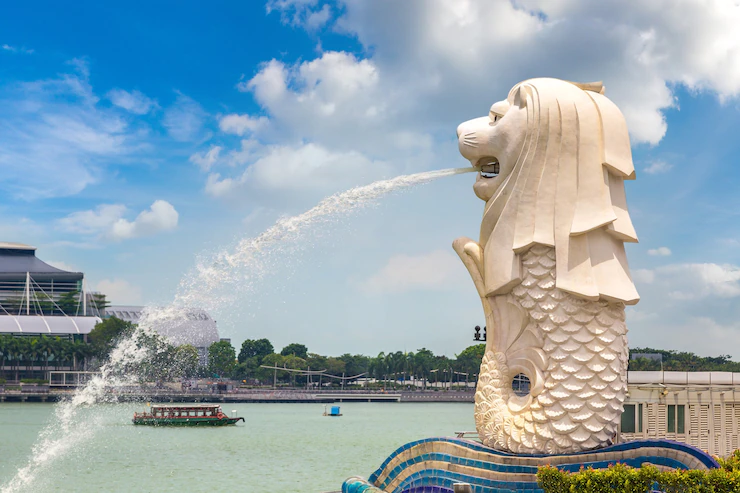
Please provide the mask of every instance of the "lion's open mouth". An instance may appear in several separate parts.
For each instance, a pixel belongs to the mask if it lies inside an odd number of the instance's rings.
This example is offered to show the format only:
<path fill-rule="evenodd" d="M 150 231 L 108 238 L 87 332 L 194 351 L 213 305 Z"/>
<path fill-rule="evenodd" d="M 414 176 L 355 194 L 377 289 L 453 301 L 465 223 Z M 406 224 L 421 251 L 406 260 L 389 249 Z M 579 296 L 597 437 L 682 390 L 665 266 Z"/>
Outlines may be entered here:
<path fill-rule="evenodd" d="M 498 159 L 494 157 L 485 157 L 478 160 L 476 167 L 480 169 L 481 177 L 486 178 L 493 178 L 499 175 L 500 171 L 500 165 Z"/>

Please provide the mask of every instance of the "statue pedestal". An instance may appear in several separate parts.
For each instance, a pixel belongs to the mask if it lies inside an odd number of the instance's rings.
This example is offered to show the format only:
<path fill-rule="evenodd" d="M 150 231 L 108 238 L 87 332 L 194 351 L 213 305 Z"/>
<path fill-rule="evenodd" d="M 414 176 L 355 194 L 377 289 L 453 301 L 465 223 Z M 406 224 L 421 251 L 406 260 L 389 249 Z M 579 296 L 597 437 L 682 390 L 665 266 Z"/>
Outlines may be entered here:
<path fill-rule="evenodd" d="M 366 481 L 360 478 L 349 478 L 342 486 L 342 493 L 372 493 L 381 492 L 404 493 L 453 493 L 453 485 L 457 483 L 469 483 L 475 493 L 543 492 L 537 485 L 536 474 L 539 466 L 548 464 L 567 471 L 577 471 L 584 467 L 605 468 L 614 463 L 621 463 L 634 467 L 647 463 L 663 468 L 676 469 L 707 469 L 720 467 L 716 460 L 703 451 L 684 443 L 665 440 L 644 440 L 627 442 L 592 451 L 559 455 L 515 455 L 488 448 L 477 442 L 455 438 L 430 438 L 408 443 L 396 450 L 385 461 Z"/>

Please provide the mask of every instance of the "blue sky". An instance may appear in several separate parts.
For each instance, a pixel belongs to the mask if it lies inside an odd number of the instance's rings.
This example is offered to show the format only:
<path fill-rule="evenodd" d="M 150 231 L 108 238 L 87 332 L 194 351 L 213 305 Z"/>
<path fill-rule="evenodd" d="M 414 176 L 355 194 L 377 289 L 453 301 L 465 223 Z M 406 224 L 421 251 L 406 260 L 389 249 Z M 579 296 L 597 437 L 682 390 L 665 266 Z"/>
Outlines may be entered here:
<path fill-rule="evenodd" d="M 233 247 L 239 239 L 257 235 L 279 218 L 307 210 L 328 194 L 405 173 L 467 165 L 457 153 L 454 130 L 459 122 L 482 115 L 516 83 L 530 77 L 549 76 L 578 81 L 604 80 L 608 96 L 620 106 L 629 124 L 638 179 L 626 185 L 631 212 L 641 242 L 627 250 L 642 302 L 628 313 L 631 346 L 653 346 L 740 357 L 740 258 L 738 142 L 740 77 L 740 7 L 736 2 L 668 1 L 644 2 L 408 0 L 361 1 L 273 0 L 211 4 L 200 2 L 77 2 L 73 7 L 52 2 L 27 2 L 4 6 L 0 27 L 0 223 L 3 240 L 36 244 L 40 258 L 86 273 L 89 283 L 118 303 L 166 303 L 201 255 Z M 484 318 L 471 281 L 449 246 L 457 236 L 476 237 L 483 205 L 472 195 L 472 174 L 443 179 L 385 199 L 372 208 L 326 225 L 270 258 L 270 275 L 222 288 L 229 301 L 213 309 L 222 333 L 238 343 L 245 338 L 269 337 L 278 347 L 298 341 L 323 354 L 364 353 L 426 347 L 452 356 L 471 343 L 472 328 Z"/>

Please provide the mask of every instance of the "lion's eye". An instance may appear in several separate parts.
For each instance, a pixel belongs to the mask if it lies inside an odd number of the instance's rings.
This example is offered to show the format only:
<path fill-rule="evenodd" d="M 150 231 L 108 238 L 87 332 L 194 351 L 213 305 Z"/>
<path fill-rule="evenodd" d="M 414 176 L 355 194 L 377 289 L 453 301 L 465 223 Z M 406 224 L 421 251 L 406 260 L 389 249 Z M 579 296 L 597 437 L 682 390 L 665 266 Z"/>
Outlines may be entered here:
<path fill-rule="evenodd" d="M 491 113 L 489 116 L 490 120 L 491 120 L 490 124 L 492 125 L 496 123 L 502 118 L 503 118 L 502 115 L 494 114 L 496 113 Z"/>

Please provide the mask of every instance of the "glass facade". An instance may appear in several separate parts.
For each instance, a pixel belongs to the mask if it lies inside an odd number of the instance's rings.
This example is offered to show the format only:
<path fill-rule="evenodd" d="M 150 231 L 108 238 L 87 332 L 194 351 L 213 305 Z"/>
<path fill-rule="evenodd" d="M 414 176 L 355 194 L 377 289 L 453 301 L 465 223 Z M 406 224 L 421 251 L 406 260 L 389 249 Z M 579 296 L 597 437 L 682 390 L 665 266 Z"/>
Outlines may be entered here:
<path fill-rule="evenodd" d="M 685 433 L 685 405 L 667 405 L 667 433 L 676 433 L 681 434 Z"/>
<path fill-rule="evenodd" d="M 636 406 L 633 404 L 624 404 L 624 411 L 621 417 L 621 433 L 636 433 L 635 420 L 635 410 Z"/>

